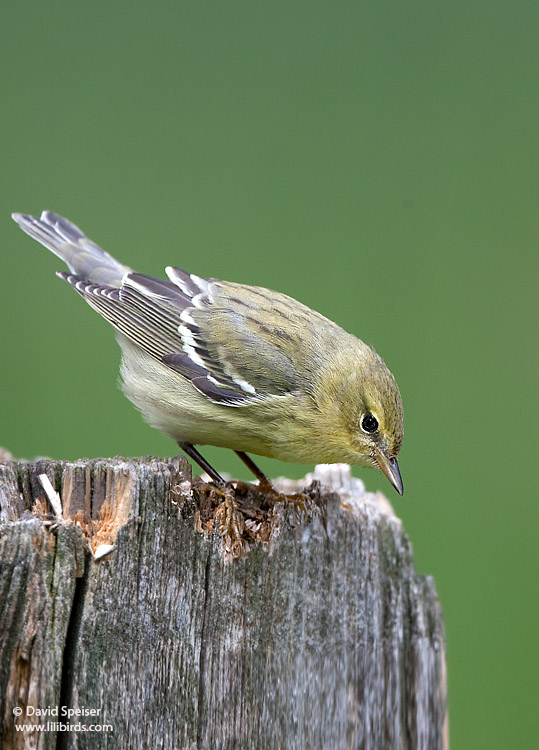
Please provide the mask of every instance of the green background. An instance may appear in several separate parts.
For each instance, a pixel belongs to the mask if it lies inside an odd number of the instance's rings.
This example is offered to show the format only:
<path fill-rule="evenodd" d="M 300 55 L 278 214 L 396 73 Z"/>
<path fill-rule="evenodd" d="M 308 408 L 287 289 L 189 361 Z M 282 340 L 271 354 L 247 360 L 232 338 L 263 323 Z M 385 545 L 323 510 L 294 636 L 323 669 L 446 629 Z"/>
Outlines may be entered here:
<path fill-rule="evenodd" d="M 537 747 L 538 594 L 537 409 L 537 302 L 539 227 L 539 5 L 534 2 L 282 2 L 52 2 L 32 1 L 3 6 L 0 52 L 2 83 L 0 203 L 2 345 L 0 442 L 17 457 L 51 456 L 57 458 L 175 453 L 175 444 L 147 426 L 117 388 L 119 351 L 109 326 L 53 275 L 62 263 L 22 233 L 9 218 L 10 211 L 38 213 L 45 207 L 67 216 L 113 254 L 139 271 L 161 276 L 166 264 L 180 265 L 196 273 L 275 288 L 300 299 L 375 346 L 397 377 L 405 404 L 406 434 L 400 461 L 406 492 L 401 500 L 377 472 L 357 471 L 370 489 L 383 488 L 411 536 L 419 571 L 434 575 L 445 613 L 450 693 L 450 730 L 453 749 Z M 211 448 L 205 452 L 217 468 L 247 477 L 232 453 Z M 260 461 L 271 475 L 302 476 L 308 467 Z"/>

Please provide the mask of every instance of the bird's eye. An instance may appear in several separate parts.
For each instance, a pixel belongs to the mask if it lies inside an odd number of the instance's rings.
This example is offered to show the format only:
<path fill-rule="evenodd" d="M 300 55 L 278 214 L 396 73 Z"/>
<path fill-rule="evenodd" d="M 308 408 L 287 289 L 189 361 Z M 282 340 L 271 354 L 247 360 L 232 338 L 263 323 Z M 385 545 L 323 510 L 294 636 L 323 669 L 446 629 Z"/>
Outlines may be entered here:
<path fill-rule="evenodd" d="M 373 433 L 377 430 L 379 425 L 377 420 L 370 412 L 366 412 L 361 421 L 361 426 L 364 431 L 368 433 Z"/>

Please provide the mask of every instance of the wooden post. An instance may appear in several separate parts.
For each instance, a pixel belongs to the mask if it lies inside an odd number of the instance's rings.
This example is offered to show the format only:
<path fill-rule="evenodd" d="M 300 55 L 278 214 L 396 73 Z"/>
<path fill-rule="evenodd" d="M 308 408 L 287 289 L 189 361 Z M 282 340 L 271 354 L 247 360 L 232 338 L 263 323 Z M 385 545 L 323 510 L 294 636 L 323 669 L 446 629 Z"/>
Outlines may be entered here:
<path fill-rule="evenodd" d="M 203 489 L 193 491 L 189 466 L 185 460 L 117 459 L 0 464 L 0 690 L 3 748 L 116 748 L 337 750 L 348 748 L 371 750 L 440 750 L 448 748 L 444 632 L 441 612 L 432 579 L 416 575 L 410 544 L 385 497 L 368 494 L 343 466 L 317 467 L 315 481 L 307 479 L 309 503 L 265 506 L 254 493 L 241 496 L 249 553 L 238 559 L 225 561 L 215 508 L 223 499 Z M 285 492 L 300 491 L 307 482 L 282 482 Z M 85 732 L 81 725 L 102 727 Z"/>

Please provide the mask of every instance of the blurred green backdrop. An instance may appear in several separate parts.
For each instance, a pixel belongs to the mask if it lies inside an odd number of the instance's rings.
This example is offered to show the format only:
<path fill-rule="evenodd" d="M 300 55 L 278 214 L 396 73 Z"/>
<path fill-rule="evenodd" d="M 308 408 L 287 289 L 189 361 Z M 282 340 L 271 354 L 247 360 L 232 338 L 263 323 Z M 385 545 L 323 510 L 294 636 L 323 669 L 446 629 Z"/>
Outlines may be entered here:
<path fill-rule="evenodd" d="M 174 443 L 146 426 L 116 387 L 119 351 L 109 326 L 53 275 L 62 263 L 19 231 L 9 217 L 10 211 L 39 212 L 46 207 L 69 217 L 109 251 L 138 270 L 160 276 L 168 263 L 202 274 L 266 286 L 294 295 L 376 346 L 398 379 L 405 403 L 406 437 L 400 460 L 406 491 L 401 500 L 376 472 L 359 471 L 369 488 L 382 488 L 394 504 L 412 540 L 419 569 L 435 576 L 447 627 L 452 748 L 533 748 L 537 741 L 537 533 L 539 514 L 535 484 L 537 433 L 538 132 L 539 5 L 529 2 L 304 2 L 142 2 L 30 2 L 3 7 L 0 52 L 2 95 L 0 203 L 2 339 L 0 442 L 17 457 L 51 456 L 56 458 L 175 453 Z M 230 452 L 211 449 L 205 452 L 217 468 L 247 476 Z M 260 461 L 270 475 L 302 476 L 307 467 Z"/>

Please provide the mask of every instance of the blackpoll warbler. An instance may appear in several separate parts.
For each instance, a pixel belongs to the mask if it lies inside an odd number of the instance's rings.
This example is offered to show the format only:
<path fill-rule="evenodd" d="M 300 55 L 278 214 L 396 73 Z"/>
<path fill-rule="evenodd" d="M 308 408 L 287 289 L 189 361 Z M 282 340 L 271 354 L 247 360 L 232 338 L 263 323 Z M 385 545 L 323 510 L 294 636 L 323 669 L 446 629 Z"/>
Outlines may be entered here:
<path fill-rule="evenodd" d="M 403 435 L 403 414 L 400 394 L 393 376 L 373 349 L 326 318 L 288 296 L 259 287 L 201 278 L 175 267 L 167 267 L 168 282 L 131 271 L 87 238 L 78 227 L 52 212 L 43 212 L 40 219 L 16 213 L 12 216 L 22 229 L 62 259 L 71 271 L 59 273 L 96 310 L 114 326 L 123 353 L 121 367 L 123 390 L 151 425 L 168 434 L 219 483 L 222 479 L 193 447 L 198 443 L 233 448 L 261 481 L 266 478 L 245 452 L 299 463 L 347 463 L 380 468 L 399 493 L 404 492 L 397 461 Z"/>

